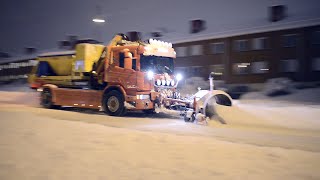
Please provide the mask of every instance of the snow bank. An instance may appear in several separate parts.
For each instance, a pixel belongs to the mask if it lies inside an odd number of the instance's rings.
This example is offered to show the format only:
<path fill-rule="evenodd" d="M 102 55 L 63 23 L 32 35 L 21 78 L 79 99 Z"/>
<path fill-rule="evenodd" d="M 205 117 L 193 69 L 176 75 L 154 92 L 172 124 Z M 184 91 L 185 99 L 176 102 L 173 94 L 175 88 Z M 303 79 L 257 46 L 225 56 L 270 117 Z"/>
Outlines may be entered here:
<path fill-rule="evenodd" d="M 178 88 L 182 96 L 190 95 L 195 94 L 198 90 L 199 87 L 202 90 L 209 90 L 210 88 L 210 83 L 208 79 L 201 77 L 191 77 L 184 80 L 183 80 L 179 83 Z M 214 80 L 214 88 L 217 89 L 226 91 L 227 90 L 227 86 L 224 81 L 220 80 Z"/>
<path fill-rule="evenodd" d="M 209 81 L 205 81 L 204 78 L 200 77 L 191 77 L 189 78 L 188 78 L 179 83 L 178 88 L 178 89 L 182 96 L 187 96 L 193 94 L 195 94 L 198 90 L 199 86 L 202 89 L 209 89 Z"/>
<path fill-rule="evenodd" d="M 252 100 L 271 101 L 281 101 L 294 102 L 302 104 L 305 103 L 320 104 L 320 87 L 316 87 L 314 88 L 302 89 L 298 89 L 290 88 L 290 95 L 289 93 L 285 95 L 271 97 L 266 95 L 265 92 L 250 92 L 246 94 L 241 97 L 241 100 Z"/>
<path fill-rule="evenodd" d="M 267 80 L 265 84 L 264 93 L 269 96 L 276 96 L 289 94 L 292 92 L 293 84 L 292 80 L 291 80 L 287 78 L 273 78 L 275 79 L 271 79 Z"/>

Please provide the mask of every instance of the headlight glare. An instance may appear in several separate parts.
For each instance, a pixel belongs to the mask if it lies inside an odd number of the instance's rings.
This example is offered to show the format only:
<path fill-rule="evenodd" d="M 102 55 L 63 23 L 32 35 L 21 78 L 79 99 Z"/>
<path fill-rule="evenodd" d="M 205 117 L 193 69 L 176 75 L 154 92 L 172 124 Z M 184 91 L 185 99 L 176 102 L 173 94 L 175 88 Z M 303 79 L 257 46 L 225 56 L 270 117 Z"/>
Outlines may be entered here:
<path fill-rule="evenodd" d="M 177 81 L 183 80 L 182 79 L 182 75 L 181 74 L 177 74 L 176 77 Z"/>
<path fill-rule="evenodd" d="M 148 71 L 147 74 L 148 79 L 151 80 L 153 79 L 154 73 L 152 71 Z"/>

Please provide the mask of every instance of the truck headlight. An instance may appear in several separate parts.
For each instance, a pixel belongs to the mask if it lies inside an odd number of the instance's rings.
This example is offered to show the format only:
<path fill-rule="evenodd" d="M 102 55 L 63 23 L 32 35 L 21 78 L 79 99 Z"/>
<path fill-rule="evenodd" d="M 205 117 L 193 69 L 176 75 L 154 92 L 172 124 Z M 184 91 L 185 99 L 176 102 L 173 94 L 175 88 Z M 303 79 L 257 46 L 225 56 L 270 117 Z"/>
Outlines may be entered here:
<path fill-rule="evenodd" d="M 139 99 L 150 99 L 150 95 L 136 95 L 136 98 Z"/>
<path fill-rule="evenodd" d="M 166 83 L 167 86 L 170 86 L 171 83 L 170 80 L 167 80 Z"/>
<path fill-rule="evenodd" d="M 148 71 L 147 74 L 148 79 L 151 80 L 153 79 L 154 75 L 153 71 Z"/>
<path fill-rule="evenodd" d="M 182 79 L 182 75 L 181 74 L 177 74 L 176 77 L 177 81 L 183 80 Z"/>
<path fill-rule="evenodd" d="M 166 81 L 164 80 L 161 81 L 163 86 L 167 85 L 166 84 Z"/>
<path fill-rule="evenodd" d="M 156 85 L 159 86 L 161 85 L 161 80 L 159 79 L 156 80 Z"/>
<path fill-rule="evenodd" d="M 175 85 L 175 81 L 173 80 L 171 80 L 171 86 L 174 86 Z"/>

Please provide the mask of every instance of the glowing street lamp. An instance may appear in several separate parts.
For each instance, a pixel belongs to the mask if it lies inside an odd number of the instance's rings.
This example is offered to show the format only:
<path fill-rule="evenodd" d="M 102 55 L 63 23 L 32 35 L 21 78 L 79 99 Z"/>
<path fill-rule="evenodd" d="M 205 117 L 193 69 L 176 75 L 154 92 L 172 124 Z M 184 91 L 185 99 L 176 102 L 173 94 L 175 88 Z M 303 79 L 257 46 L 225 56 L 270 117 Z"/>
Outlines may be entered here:
<path fill-rule="evenodd" d="M 106 21 L 104 19 L 96 18 L 95 18 L 91 21 L 98 23 L 104 23 Z"/>

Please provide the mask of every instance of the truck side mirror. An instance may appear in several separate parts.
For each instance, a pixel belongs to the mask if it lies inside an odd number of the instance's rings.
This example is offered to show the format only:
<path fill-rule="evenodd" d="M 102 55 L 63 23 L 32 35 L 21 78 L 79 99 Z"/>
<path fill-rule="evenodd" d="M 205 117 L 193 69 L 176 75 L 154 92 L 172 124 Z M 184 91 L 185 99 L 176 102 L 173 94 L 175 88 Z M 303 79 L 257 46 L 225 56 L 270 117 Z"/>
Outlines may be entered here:
<path fill-rule="evenodd" d="M 124 55 L 125 55 L 124 60 L 124 68 L 127 69 L 132 69 L 132 54 L 129 52 L 125 52 Z"/>

